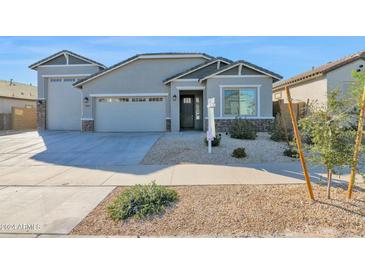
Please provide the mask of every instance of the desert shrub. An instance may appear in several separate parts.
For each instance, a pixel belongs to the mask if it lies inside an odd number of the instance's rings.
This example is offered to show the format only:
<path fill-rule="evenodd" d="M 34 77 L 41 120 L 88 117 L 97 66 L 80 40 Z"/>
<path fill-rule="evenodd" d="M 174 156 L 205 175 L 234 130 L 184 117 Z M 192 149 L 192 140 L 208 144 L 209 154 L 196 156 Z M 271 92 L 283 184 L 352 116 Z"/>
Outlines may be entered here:
<path fill-rule="evenodd" d="M 256 139 L 256 127 L 250 120 L 240 119 L 239 118 L 234 120 L 233 121 L 230 127 L 229 131 L 232 138 L 241 139 Z"/>
<path fill-rule="evenodd" d="M 212 141 L 212 146 L 215 147 L 220 145 L 221 139 L 221 134 L 218 134 Z M 207 146 L 208 146 L 208 141 L 206 136 L 204 140 L 204 141 Z"/>
<path fill-rule="evenodd" d="M 283 153 L 283 155 L 291 158 L 298 158 L 299 156 L 297 149 L 294 147 L 290 147 L 286 149 L 285 149 Z"/>
<path fill-rule="evenodd" d="M 247 155 L 245 151 L 245 148 L 242 147 L 234 149 L 232 153 L 232 157 L 239 158 L 243 158 L 247 157 Z"/>
<path fill-rule="evenodd" d="M 284 141 L 292 141 L 293 137 L 291 130 L 287 129 L 288 132 L 285 131 L 285 127 L 284 127 L 282 118 L 280 113 L 278 113 L 275 118 L 274 122 L 273 127 L 270 133 L 270 139 L 277 142 Z"/>
<path fill-rule="evenodd" d="M 176 191 L 157 185 L 154 180 L 153 182 L 147 185 L 136 185 L 128 188 L 124 191 L 109 205 L 108 209 L 109 215 L 112 219 L 117 221 L 124 220 L 130 217 L 134 217 L 138 219 L 144 218 L 148 216 L 163 213 L 168 206 L 177 201 L 178 197 Z"/>

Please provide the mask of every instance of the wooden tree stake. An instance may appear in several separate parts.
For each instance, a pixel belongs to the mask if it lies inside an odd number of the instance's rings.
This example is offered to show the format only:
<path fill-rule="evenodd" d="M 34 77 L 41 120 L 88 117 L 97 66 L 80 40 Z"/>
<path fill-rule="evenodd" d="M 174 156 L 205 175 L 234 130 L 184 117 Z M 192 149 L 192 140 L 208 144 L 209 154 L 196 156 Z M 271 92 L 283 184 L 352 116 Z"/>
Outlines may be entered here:
<path fill-rule="evenodd" d="M 351 171 L 350 180 L 348 186 L 348 192 L 347 194 L 349 200 L 352 196 L 352 192 L 355 179 L 356 171 L 358 163 L 360 151 L 362 137 L 364 125 L 365 113 L 365 85 L 364 87 L 363 95 L 362 97 L 360 114 L 359 118 L 358 127 L 355 144 L 354 151 L 352 167 Z"/>
<path fill-rule="evenodd" d="M 314 197 L 309 175 L 307 167 L 302 149 L 302 145 L 301 138 L 299 134 L 299 132 L 296 118 L 294 113 L 292 104 L 292 100 L 289 89 L 288 87 L 285 87 L 285 89 L 288 101 L 288 105 L 292 123 L 298 151 L 299 156 L 305 178 L 308 191 L 308 192 L 310 199 L 314 200 Z"/>

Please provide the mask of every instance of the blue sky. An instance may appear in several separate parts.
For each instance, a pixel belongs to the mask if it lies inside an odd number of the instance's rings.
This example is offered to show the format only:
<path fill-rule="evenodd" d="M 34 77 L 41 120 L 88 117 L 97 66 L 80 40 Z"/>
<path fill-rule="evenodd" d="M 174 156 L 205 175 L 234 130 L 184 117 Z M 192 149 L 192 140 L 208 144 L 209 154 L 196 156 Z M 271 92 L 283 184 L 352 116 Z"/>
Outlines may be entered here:
<path fill-rule="evenodd" d="M 342 57 L 365 49 L 365 37 L 142 37 L 49 37 L 0 37 L 0 79 L 7 80 L 13 77 L 14 81 L 36 84 L 36 72 L 29 69 L 29 65 L 62 49 L 68 49 L 109 66 L 121 61 L 137 53 L 154 52 L 204 52 L 214 56 L 222 56 L 234 60 L 243 59 L 276 72 L 287 78 L 301 72 L 308 70 L 313 66 L 317 66 Z"/>

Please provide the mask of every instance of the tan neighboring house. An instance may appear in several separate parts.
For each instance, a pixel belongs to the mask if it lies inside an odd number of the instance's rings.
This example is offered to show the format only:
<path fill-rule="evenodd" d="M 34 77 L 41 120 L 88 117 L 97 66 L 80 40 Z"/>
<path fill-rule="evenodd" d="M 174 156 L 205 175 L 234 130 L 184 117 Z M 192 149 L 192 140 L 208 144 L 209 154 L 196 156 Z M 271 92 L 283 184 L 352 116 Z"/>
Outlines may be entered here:
<path fill-rule="evenodd" d="M 289 85 L 294 102 L 300 102 L 315 101 L 326 104 L 327 100 L 327 95 L 329 91 L 337 89 L 344 91 L 354 82 L 352 75 L 352 71 L 360 71 L 364 69 L 365 63 L 365 51 L 364 51 L 333 61 L 315 68 L 311 70 L 297 75 L 288 79 L 277 82 L 273 84 L 273 100 L 277 101 L 283 98 L 286 103 L 285 86 Z"/>
<path fill-rule="evenodd" d="M 35 128 L 36 114 L 36 105 L 37 87 L 32 85 L 15 82 L 12 80 L 8 81 L 4 80 L 0 80 L 0 130 L 19 129 L 31 129 Z"/>

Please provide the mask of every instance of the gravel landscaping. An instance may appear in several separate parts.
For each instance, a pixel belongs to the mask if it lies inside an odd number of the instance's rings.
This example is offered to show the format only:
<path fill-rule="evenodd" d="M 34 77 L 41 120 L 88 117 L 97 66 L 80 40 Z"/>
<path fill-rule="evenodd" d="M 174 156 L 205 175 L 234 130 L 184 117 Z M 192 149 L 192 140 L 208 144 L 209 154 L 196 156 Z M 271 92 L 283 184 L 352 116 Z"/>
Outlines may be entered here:
<path fill-rule="evenodd" d="M 314 185 L 314 191 L 317 201 L 312 203 L 308 198 L 304 183 L 303 185 L 239 185 L 171 187 L 176 190 L 179 196 L 179 201 L 163 215 L 143 221 L 133 219 L 123 222 L 113 221 L 107 214 L 107 207 L 124 188 L 122 187 L 117 188 L 70 233 L 74 235 L 130 236 L 148 236 L 167 237 L 171 236 L 192 237 L 352 237 L 365 236 L 365 187 L 357 188 L 351 201 L 346 201 L 344 189 L 338 186 L 333 188 L 331 201 L 326 199 L 325 186 L 321 185 Z"/>
<path fill-rule="evenodd" d="M 212 154 L 207 154 L 207 147 L 203 141 L 206 134 L 202 132 L 180 132 L 178 133 L 167 133 L 160 138 L 153 146 L 143 159 L 142 164 L 179 164 L 186 163 L 209 164 L 229 164 L 238 165 L 248 163 L 283 162 L 297 161 L 283 155 L 283 151 L 288 146 L 283 142 L 276 142 L 272 141 L 267 133 L 260 132 L 255 140 L 246 140 L 234 139 L 222 133 L 222 138 L 220 146 L 212 148 Z M 245 147 L 247 155 L 247 158 L 238 159 L 231 156 L 234 149 L 240 147 Z"/>

